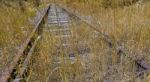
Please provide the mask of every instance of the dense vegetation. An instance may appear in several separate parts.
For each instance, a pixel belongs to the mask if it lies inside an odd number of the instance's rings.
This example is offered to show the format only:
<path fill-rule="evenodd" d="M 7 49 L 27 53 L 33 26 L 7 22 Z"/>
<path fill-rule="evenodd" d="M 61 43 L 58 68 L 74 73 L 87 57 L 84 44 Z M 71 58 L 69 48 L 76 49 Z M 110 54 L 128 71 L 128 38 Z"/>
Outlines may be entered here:
<path fill-rule="evenodd" d="M 27 3 L 25 4 L 23 9 L 25 9 L 26 10 L 22 10 L 22 8 L 17 6 L 19 5 L 15 0 L 13 1 L 8 1 L 4 0 L 0 2 L 0 32 L 1 30 L 0 35 L 0 70 L 3 67 L 12 60 L 15 53 L 17 52 L 20 47 L 20 46 L 24 41 L 30 33 L 32 28 L 31 23 L 32 22 L 29 22 L 34 15 L 36 10 L 32 5 L 32 3 Z"/>
<path fill-rule="evenodd" d="M 116 47 L 113 47 L 111 51 L 107 50 L 109 49 L 106 43 L 101 39 L 102 37 L 98 35 L 97 39 L 91 39 L 91 37 L 93 30 L 86 25 L 81 23 L 79 26 L 73 19 L 72 29 L 75 34 L 70 40 L 74 46 L 73 49 L 76 54 L 76 60 L 74 64 L 71 64 L 69 60 L 64 64 L 65 61 L 62 56 L 61 63 L 57 66 L 53 63 L 56 57 L 55 53 L 58 49 L 54 45 L 60 42 L 57 39 L 47 32 L 44 32 L 45 37 L 40 41 L 36 51 L 32 60 L 31 67 L 30 75 L 28 81 L 31 82 L 48 82 L 48 81 L 52 82 L 56 81 L 61 82 L 69 82 L 72 76 L 72 82 L 80 82 L 85 81 L 85 79 L 89 77 L 95 82 L 102 82 L 103 79 L 108 77 L 113 82 L 117 81 L 124 82 L 129 82 L 134 80 L 136 82 L 141 82 L 140 78 L 135 78 L 136 67 L 134 61 L 129 59 L 128 57 L 132 57 L 134 59 L 141 57 L 147 62 L 150 63 L 150 14 L 150 4 L 149 0 L 55 0 L 55 3 L 61 4 L 79 12 L 81 15 L 88 16 L 92 17 L 92 22 L 96 24 L 98 29 L 102 32 L 108 35 L 112 40 L 115 45 L 119 45 L 123 46 L 122 49 L 127 53 L 121 57 L 122 61 L 118 66 L 118 58 L 117 53 L 115 50 Z M 30 18 L 34 16 L 35 12 L 39 6 L 49 2 L 53 4 L 54 0 L 45 0 L 45 2 L 38 0 L 0 0 L 0 43 L 0 69 L 2 68 L 13 59 L 13 54 L 16 53 L 22 43 L 30 33 L 32 27 L 29 22 Z M 92 54 L 90 54 L 90 59 L 85 60 L 79 57 L 77 51 L 77 44 L 73 44 L 77 41 L 81 41 L 83 42 L 85 41 L 89 43 L 88 45 L 91 49 Z M 107 67 L 110 63 L 110 58 L 113 68 L 119 70 L 111 72 L 111 74 L 107 74 Z M 150 77 L 148 76 L 143 79 L 144 82 L 149 82 Z M 107 57 L 110 52 L 112 53 L 111 56 Z M 88 72 L 84 70 L 88 67 Z"/>

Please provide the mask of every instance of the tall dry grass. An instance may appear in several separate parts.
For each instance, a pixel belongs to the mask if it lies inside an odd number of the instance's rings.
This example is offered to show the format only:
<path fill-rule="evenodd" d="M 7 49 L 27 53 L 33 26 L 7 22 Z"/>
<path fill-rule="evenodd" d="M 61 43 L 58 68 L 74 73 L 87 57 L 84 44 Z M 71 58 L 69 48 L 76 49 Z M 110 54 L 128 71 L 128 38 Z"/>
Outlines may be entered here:
<path fill-rule="evenodd" d="M 32 17 L 34 13 L 34 10 L 32 8 L 28 8 L 28 10 L 27 11 L 23 13 L 20 9 L 20 8 L 16 7 L 18 6 L 14 4 L 14 7 L 9 7 L 1 3 L 0 8 L 0 13 L 1 11 L 0 16 L 0 71 L 6 64 L 11 62 L 15 54 L 20 48 L 21 45 L 26 39 L 30 33 L 32 28 L 31 23 L 29 21 L 29 17 Z"/>
<path fill-rule="evenodd" d="M 91 0 L 87 2 L 83 0 L 83 1 L 79 2 L 78 0 L 74 0 L 74 2 L 67 2 L 68 7 L 70 7 L 75 10 L 79 11 L 82 15 L 87 16 L 91 16 L 94 22 L 98 23 L 98 29 L 99 29 L 110 37 L 115 45 L 111 50 L 106 43 L 100 35 L 95 34 L 95 31 L 88 26 L 84 24 L 80 21 L 72 20 L 71 27 L 72 32 L 73 36 L 68 39 L 69 43 L 73 46 L 70 49 L 74 52 L 75 56 L 73 64 L 69 57 L 66 53 L 65 48 L 60 48 L 56 45 L 61 45 L 59 38 L 54 37 L 51 33 L 47 31 L 48 26 L 44 28 L 43 36 L 38 45 L 32 58 L 30 66 L 31 67 L 30 71 L 30 75 L 28 79 L 27 78 L 28 82 L 88 82 L 89 80 L 92 82 L 102 82 L 106 80 L 113 82 L 133 82 L 131 81 L 139 82 L 143 82 L 138 78 L 136 78 L 136 67 L 135 63 L 132 59 L 128 58 L 131 57 L 136 60 L 139 56 L 144 58 L 149 63 L 150 45 L 150 17 L 149 2 L 138 4 L 137 2 L 133 5 L 123 7 L 113 8 L 107 7 L 109 8 L 103 7 L 105 0 L 100 0 L 97 2 Z M 12 16 L 15 17 L 11 19 L 12 15 L 9 13 L 14 11 L 10 10 L 0 16 L 4 20 L 0 25 L 4 25 L 2 27 L 6 27 L 5 25 L 8 25 L 8 31 L 4 28 L 0 28 L 2 31 L 0 35 L 3 39 L 0 39 L 0 44 L 5 47 L 8 45 L 8 49 L 14 45 L 20 44 L 23 39 L 24 35 L 21 30 L 17 28 L 24 26 L 24 20 L 22 24 L 18 18 L 18 14 L 24 17 L 24 14 L 19 13 Z M 82 55 L 78 52 L 80 48 L 85 45 L 81 45 L 80 42 L 85 43 L 86 47 L 90 48 L 90 53 Z M 122 46 L 121 48 L 125 51 L 124 55 L 118 57 L 117 53 L 115 49 L 118 44 Z M 3 55 L 1 60 L 5 63 L 1 64 L 1 66 L 5 65 L 6 61 L 8 61 L 8 57 L 12 57 L 8 55 Z M 146 77 L 142 80 L 145 82 L 149 82 L 149 77 Z M 17 30 L 17 33 L 20 32 L 18 35 L 19 39 L 16 39 L 16 31 L 13 30 Z M 18 23 L 13 23 L 14 18 L 20 22 Z M 122 3 L 117 1 L 113 2 L 116 7 L 116 3 Z M 65 5 L 64 1 L 59 1 L 60 3 Z M 132 0 L 127 0 L 127 4 Z M 107 67 L 111 65 L 111 70 Z M 14 28 L 9 28 L 14 25 Z M 11 29 L 10 35 L 8 32 Z M 8 15 L 8 17 L 5 21 L 5 19 Z M 122 61 L 119 64 L 118 61 Z M 3 36 L 9 37 L 7 38 Z M 5 11 L 1 9 L 0 10 Z M 10 19 L 10 23 L 9 20 L 7 20 Z"/>
<path fill-rule="evenodd" d="M 133 6 L 129 0 L 131 6 L 127 5 L 115 8 L 108 8 L 104 7 L 95 1 L 84 2 L 80 2 L 76 1 L 68 2 L 65 3 L 61 1 L 57 1 L 63 4 L 70 3 L 67 6 L 82 13 L 82 15 L 87 16 L 92 16 L 94 22 L 98 23 L 98 29 L 99 29 L 110 37 L 115 45 L 116 46 L 121 45 L 123 50 L 126 51 L 124 55 L 118 57 L 117 53 L 115 49 L 116 47 L 110 49 L 107 44 L 103 41 L 101 36 L 96 35 L 93 29 L 86 25 L 78 21 L 72 20 L 71 28 L 73 35 L 68 41 L 74 46 L 71 48 L 75 54 L 75 59 L 73 65 L 64 52 L 63 49 L 60 49 L 61 53 L 58 53 L 61 55 L 59 61 L 62 61 L 58 64 L 56 64 L 56 60 L 58 56 L 55 52 L 58 51 L 56 44 L 59 44 L 59 40 L 53 36 L 46 32 L 44 32 L 44 36 L 38 48 L 39 50 L 36 54 L 37 57 L 34 57 L 34 62 L 32 71 L 30 79 L 30 82 L 49 82 L 88 82 L 89 80 L 92 82 L 102 82 L 106 80 L 113 82 L 119 81 L 124 82 L 131 82 L 129 81 L 141 82 L 140 78 L 136 78 L 136 66 L 134 60 L 139 57 L 143 57 L 146 62 L 149 63 L 150 45 L 150 22 L 149 24 L 150 13 L 149 6 L 150 8 L 149 2 L 143 3 L 134 3 Z M 88 48 L 90 48 L 90 54 L 85 56 L 81 56 L 77 49 L 81 46 L 80 42 L 88 43 Z M 145 82 L 149 82 L 149 77 L 146 77 L 142 80 Z M 108 71 L 108 66 L 112 65 L 111 66 L 111 70 Z M 97 38 L 93 38 L 94 35 Z M 116 3 L 121 3 L 120 1 Z M 120 61 L 120 63 L 117 62 Z M 114 4 L 116 5 L 113 1 Z"/>

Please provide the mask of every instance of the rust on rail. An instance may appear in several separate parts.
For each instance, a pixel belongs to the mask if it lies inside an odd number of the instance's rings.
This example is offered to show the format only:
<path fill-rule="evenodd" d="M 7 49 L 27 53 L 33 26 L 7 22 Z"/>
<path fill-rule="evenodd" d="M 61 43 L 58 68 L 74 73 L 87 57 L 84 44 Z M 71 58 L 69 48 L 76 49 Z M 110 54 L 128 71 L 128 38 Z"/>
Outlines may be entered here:
<path fill-rule="evenodd" d="M 20 57 L 24 55 L 25 50 L 27 49 L 35 34 L 35 33 L 39 31 L 38 28 L 39 30 L 40 25 L 44 19 L 48 12 L 50 8 L 50 5 L 48 5 L 48 7 L 43 11 L 45 12 L 41 14 L 43 15 L 39 18 L 38 19 L 40 20 L 36 21 L 36 23 L 35 28 L 32 30 L 31 34 L 27 39 L 22 45 L 21 47 L 15 56 L 14 61 L 13 59 L 12 63 L 8 64 L 7 67 L 6 66 L 0 75 L 0 82 L 7 82 L 8 80 L 11 76 L 11 74 L 17 65 L 19 60 L 20 60 Z M 125 54 L 124 50 L 119 48 L 120 49 L 116 49 L 120 46 L 118 44 L 116 47 L 112 41 L 112 40 L 109 36 L 105 34 L 100 31 L 97 26 L 91 23 L 90 23 L 82 18 L 81 16 L 76 13 L 75 13 L 71 10 L 65 7 L 63 7 L 60 5 L 57 4 L 55 5 L 67 12 L 70 16 L 78 19 L 84 22 L 85 23 L 100 34 L 103 38 L 103 39 L 108 45 L 110 49 L 114 47 L 116 48 L 114 49 L 118 52 L 118 56 L 119 55 Z M 32 53 L 33 52 L 38 40 L 38 36 L 37 36 L 33 43 L 35 43 L 31 46 L 29 47 L 31 47 L 27 54 L 27 59 L 24 59 L 26 60 L 22 63 L 26 65 L 27 62 L 28 64 L 28 60 L 29 60 Z M 147 70 L 149 70 L 150 68 L 150 66 L 142 60 L 135 60 L 134 58 L 134 60 L 138 66 L 139 66 Z M 19 69 L 21 69 L 20 71 L 21 76 L 25 70 L 24 71 L 24 67 Z"/>
<path fill-rule="evenodd" d="M 112 41 L 109 36 L 101 32 L 101 30 L 95 25 L 89 22 L 83 18 L 77 13 L 72 10 L 73 9 L 66 8 L 66 7 L 59 4 L 57 4 L 55 5 L 61 8 L 65 11 L 72 17 L 76 18 L 82 21 L 86 24 L 91 28 L 98 32 L 103 38 L 103 39 L 109 46 L 110 47 L 114 46 L 113 45 Z"/>
<path fill-rule="evenodd" d="M 109 48 L 113 48 L 114 47 L 117 52 L 117 54 L 121 56 L 122 55 L 126 55 L 127 56 L 125 52 L 122 48 L 118 48 L 121 47 L 123 47 L 118 44 L 115 46 L 114 43 L 113 43 L 111 38 L 107 35 L 101 32 L 100 29 L 98 29 L 97 25 L 95 25 L 85 20 L 77 13 L 73 11 L 73 10 L 59 4 L 57 4 L 55 5 L 61 8 L 65 11 L 71 16 L 76 18 L 82 21 L 96 31 L 99 32 L 100 36 L 102 36 L 104 41 L 108 44 Z M 130 58 L 134 61 L 135 61 L 136 64 L 142 68 L 145 68 L 146 72 L 148 70 L 150 70 L 150 64 L 146 62 L 143 60 L 142 61 L 139 59 L 134 59 L 130 57 L 128 58 Z"/>
<path fill-rule="evenodd" d="M 1 74 L 0 75 L 0 82 L 6 82 L 11 78 L 11 74 L 17 65 L 21 57 L 22 55 L 23 57 L 25 50 L 29 47 L 27 46 L 31 44 L 30 43 L 33 38 L 35 34 L 39 29 L 40 25 L 42 22 L 48 11 L 50 7 L 50 5 L 49 5 L 45 8 L 44 12 L 40 17 L 40 18 L 36 24 L 34 29 L 33 29 L 31 33 L 24 43 L 22 44 L 20 49 L 19 50 L 16 54 L 12 62 L 10 63 L 3 69 Z"/>

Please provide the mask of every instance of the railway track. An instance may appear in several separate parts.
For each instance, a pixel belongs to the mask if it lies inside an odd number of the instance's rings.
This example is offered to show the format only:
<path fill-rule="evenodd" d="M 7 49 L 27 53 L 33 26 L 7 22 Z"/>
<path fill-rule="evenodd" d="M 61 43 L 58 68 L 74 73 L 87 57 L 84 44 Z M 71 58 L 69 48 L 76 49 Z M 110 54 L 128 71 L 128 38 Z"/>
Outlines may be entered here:
<path fill-rule="evenodd" d="M 61 45 L 59 45 L 60 48 L 65 47 L 65 48 L 67 47 L 69 48 L 69 52 L 68 51 L 64 51 L 68 54 L 69 54 L 69 57 L 74 57 L 74 55 L 71 51 L 73 50 L 70 48 L 71 44 L 69 44 L 68 40 L 72 35 L 71 29 L 69 28 L 70 18 L 72 18 L 76 20 L 79 20 L 89 26 L 90 28 L 99 33 L 99 37 L 100 35 L 104 41 L 107 43 L 110 49 L 115 48 L 116 52 L 118 52 L 118 55 L 125 55 L 125 51 L 117 47 L 121 47 L 119 45 L 115 46 L 110 37 L 107 35 L 101 32 L 96 25 L 94 25 L 83 18 L 77 13 L 74 13 L 72 10 L 57 4 L 52 4 L 50 5 L 49 5 L 40 12 L 40 13 L 35 19 L 34 24 L 35 22 L 35 27 L 32 31 L 30 35 L 24 43 L 23 43 L 15 56 L 14 60 L 5 67 L 0 74 L 0 82 L 19 82 L 23 79 L 20 79 L 28 76 L 28 74 L 29 66 L 28 66 L 30 59 L 39 40 L 41 39 L 43 31 L 42 28 L 44 27 L 45 23 L 46 20 L 47 22 L 46 26 L 48 27 L 55 26 L 60 27 L 57 29 L 49 29 L 48 31 L 52 33 L 55 37 L 59 37 L 61 41 Z M 149 67 L 143 60 L 137 60 L 130 57 L 128 58 L 131 58 L 138 66 L 138 67 L 142 68 L 142 73 L 150 69 L 150 65 Z M 113 71 L 113 67 L 110 66 L 108 71 Z M 84 43 L 81 43 L 81 45 L 84 45 Z M 139 72 L 137 76 L 141 74 Z M 21 67 L 18 66 L 22 65 L 21 66 Z M 89 51 L 88 53 L 90 53 Z M 84 54 L 83 52 L 82 54 Z M 19 72 L 18 70 L 19 68 Z"/>
<path fill-rule="evenodd" d="M 25 70 L 27 69 L 26 66 L 26 64 L 27 66 L 32 53 L 34 52 L 34 49 L 37 43 L 40 38 L 41 34 L 41 30 L 42 24 L 43 23 L 48 11 L 50 7 L 49 5 L 48 7 L 43 10 L 42 14 L 38 16 L 36 21 L 35 22 L 35 26 L 31 33 L 24 43 L 21 46 L 17 53 L 18 54 L 15 54 L 14 60 L 5 67 L 2 71 L 0 75 L 0 82 L 10 82 L 16 79 L 16 75 L 17 77 L 18 75 L 22 77 L 22 74 L 23 76 Z M 22 68 L 20 69 L 20 74 L 18 73 L 17 75 L 16 73 L 17 69 L 16 71 L 17 67 L 21 64 L 24 64 Z M 20 62 L 21 60 L 22 57 L 24 61 L 23 62 L 23 63 Z"/>

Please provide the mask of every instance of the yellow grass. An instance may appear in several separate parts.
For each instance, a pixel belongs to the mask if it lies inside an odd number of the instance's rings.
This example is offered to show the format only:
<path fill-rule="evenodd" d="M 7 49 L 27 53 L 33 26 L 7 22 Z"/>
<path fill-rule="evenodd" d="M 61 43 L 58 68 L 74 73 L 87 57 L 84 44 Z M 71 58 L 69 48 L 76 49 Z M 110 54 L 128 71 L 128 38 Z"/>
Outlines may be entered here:
<path fill-rule="evenodd" d="M 32 58 L 30 66 L 31 67 L 30 76 L 27 82 L 86 82 L 86 80 L 89 76 L 92 82 L 103 82 L 104 79 L 108 78 L 113 82 L 119 81 L 122 82 L 130 82 L 134 81 L 137 82 L 141 82 L 140 78 L 136 78 L 136 73 L 135 75 L 136 69 L 135 62 L 128 57 L 135 59 L 140 56 L 140 57 L 144 57 L 147 62 L 150 63 L 150 56 L 149 58 L 150 50 L 150 11 L 149 6 L 150 8 L 150 2 L 146 2 L 141 4 L 137 3 L 132 4 L 132 0 L 111 0 L 112 5 L 107 5 L 106 0 L 90 0 L 86 1 L 82 0 L 64 0 L 60 1 L 56 1 L 75 10 L 80 12 L 83 16 L 91 16 L 94 23 L 99 24 L 97 28 L 110 37 L 115 45 L 116 46 L 110 49 L 106 43 L 100 35 L 93 39 L 94 34 L 94 30 L 84 23 L 78 24 L 76 20 L 72 20 L 71 28 L 73 36 L 67 40 L 74 46 L 70 48 L 75 52 L 75 62 L 71 65 L 71 61 L 67 59 L 68 57 L 65 53 L 64 49 L 60 49 L 61 52 L 59 58 L 60 63 L 56 65 L 56 60 L 58 57 L 57 53 L 58 49 L 56 45 L 60 44 L 60 40 L 52 35 L 52 34 L 44 30 L 43 36 L 38 45 Z M 26 15 L 16 10 L 12 10 L 8 8 L 6 12 L 1 13 L 0 18 L 1 22 L 0 25 L 0 37 L 2 37 L 0 40 L 0 45 L 2 48 L 7 47 L 5 51 L 9 48 L 13 47 L 15 45 L 19 45 L 24 39 L 27 35 L 23 34 L 21 27 L 25 27 L 26 30 L 28 30 L 28 26 L 25 22 L 26 18 Z M 78 51 L 79 42 L 87 42 L 91 53 L 85 58 L 80 57 Z M 126 53 L 119 58 L 115 49 L 118 44 L 123 46 L 121 47 Z M 11 55 L 2 55 L 0 62 L 3 60 L 2 64 L 0 63 L 1 66 L 5 65 L 6 61 L 8 61 L 8 57 Z M 112 71 L 108 74 L 108 67 L 112 63 Z M 149 82 L 149 76 L 143 79 L 143 82 Z M 1 7 L 0 11 L 5 11 Z M 13 14 L 11 13 L 17 11 L 17 13 Z M 118 63 L 119 59 L 122 62 Z M 18 18 L 18 14 L 21 16 Z M 4 52 L 10 54 L 10 52 Z M 43 29 L 47 30 L 46 27 Z M 16 21 L 13 20 L 18 20 L 18 22 Z"/>
<path fill-rule="evenodd" d="M 68 2 L 67 6 L 82 13 L 82 15 L 88 16 L 92 16 L 94 22 L 99 23 L 99 29 L 104 33 L 108 34 L 112 40 L 115 45 L 119 44 L 123 46 L 123 50 L 127 53 L 125 55 L 121 56 L 121 65 L 117 64 L 119 58 L 118 57 L 115 49 L 109 49 L 107 44 L 101 39 L 101 36 L 99 36 L 95 39 L 92 39 L 91 35 L 92 35 L 93 30 L 91 29 L 86 25 L 82 24 L 80 25 L 76 24 L 72 24 L 73 29 L 72 27 L 73 34 L 75 34 L 72 39 L 71 37 L 71 42 L 74 46 L 73 49 L 76 54 L 76 61 L 74 64 L 70 64 L 70 61 L 67 61 L 69 63 L 62 63 L 59 65 L 53 68 L 53 58 L 54 60 L 56 54 L 51 53 L 57 50 L 54 46 L 49 46 L 45 44 L 51 43 L 49 45 L 55 44 L 53 42 L 57 41 L 57 39 L 44 39 L 44 43 L 40 48 L 42 53 L 38 54 L 40 59 L 38 59 L 42 66 L 37 66 L 32 70 L 36 72 L 34 73 L 33 74 L 32 81 L 48 81 L 69 82 L 72 76 L 74 76 L 73 80 L 70 81 L 73 82 L 77 82 L 86 81 L 86 78 L 89 76 L 93 82 L 103 82 L 103 79 L 109 77 L 109 79 L 113 82 L 119 80 L 122 82 L 128 82 L 132 81 L 141 82 L 141 80 L 136 78 L 135 69 L 135 65 L 134 61 L 129 59 L 128 57 L 133 57 L 131 58 L 135 59 L 138 57 L 136 56 L 140 56 L 144 57 L 147 62 L 149 62 L 149 56 L 150 52 L 149 48 L 150 44 L 150 25 L 149 23 L 150 13 L 149 6 L 150 8 L 149 2 L 141 4 L 137 3 L 133 5 L 115 8 L 109 8 L 105 9 L 105 8 L 100 6 L 97 2 L 91 1 L 83 3 L 76 0 L 77 1 Z M 91 49 L 92 54 L 91 52 L 89 59 L 83 59 L 79 57 L 77 50 L 77 46 L 76 41 L 86 41 L 90 43 L 88 45 Z M 112 71 L 111 74 L 104 76 L 107 71 L 107 66 L 110 65 L 110 61 L 112 63 L 113 67 L 113 69 L 117 69 L 118 71 L 119 72 Z M 63 56 L 62 57 L 62 61 L 66 61 Z M 44 71 L 38 70 L 35 68 L 40 68 Z M 147 78 L 145 78 L 144 82 L 148 82 Z M 88 70 L 84 68 L 86 67 L 85 66 L 89 67 Z M 38 79 L 39 75 L 43 76 L 39 78 Z M 45 53 L 43 52 L 47 52 L 50 51 L 49 53 Z M 51 36 L 51 38 L 56 38 L 52 36 Z M 109 56 L 109 53 L 111 53 L 111 56 Z M 50 55 L 50 58 L 46 56 Z M 63 55 L 63 53 L 60 54 Z M 37 61 L 37 59 L 34 60 Z M 57 1 L 60 2 L 62 1 Z M 65 3 L 60 3 L 63 4 Z M 45 62 L 40 62 L 43 61 Z M 85 72 L 88 71 L 87 73 Z M 44 77 L 43 75 L 44 72 Z"/>
<path fill-rule="evenodd" d="M 6 5 L 1 5 L 0 8 L 0 22 L 1 20 L 0 25 L 0 50 L 1 48 L 0 55 L 0 69 L 6 65 L 6 64 L 11 62 L 15 53 L 17 52 L 20 46 L 25 40 L 31 31 L 32 27 L 31 28 L 31 23 L 29 23 L 29 19 L 28 18 L 32 16 L 32 11 L 28 12 L 22 13 L 19 8 L 16 7 L 16 9 L 10 7 L 4 6 Z"/>

